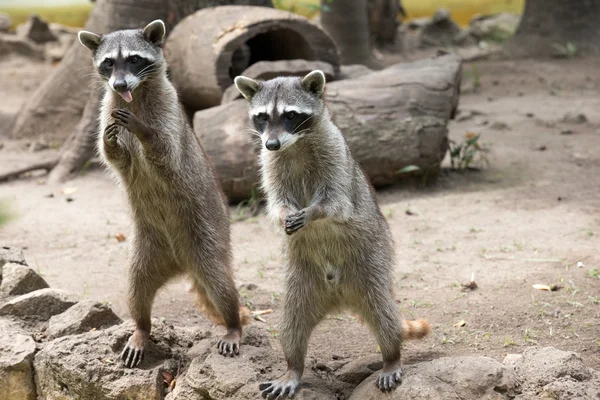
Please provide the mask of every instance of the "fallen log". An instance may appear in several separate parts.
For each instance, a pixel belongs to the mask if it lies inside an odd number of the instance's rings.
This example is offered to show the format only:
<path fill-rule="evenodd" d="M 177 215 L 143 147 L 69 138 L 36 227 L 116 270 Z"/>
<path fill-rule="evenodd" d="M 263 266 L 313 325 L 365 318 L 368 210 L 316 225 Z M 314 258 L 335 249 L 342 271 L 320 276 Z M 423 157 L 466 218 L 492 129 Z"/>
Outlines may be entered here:
<path fill-rule="evenodd" d="M 218 105 L 225 90 L 233 84 L 233 79 L 252 64 L 261 61 L 287 60 L 298 59 L 324 61 L 332 65 L 337 73 L 339 69 L 339 58 L 336 46 L 328 34 L 305 18 L 289 12 L 269 8 L 244 6 L 223 6 L 201 10 L 183 19 L 171 32 L 164 46 L 164 53 L 170 67 L 170 76 L 180 95 L 182 101 L 188 110 L 194 111 Z"/>
<path fill-rule="evenodd" d="M 395 183 L 403 177 L 397 171 L 408 165 L 415 165 L 432 176 L 437 173 L 448 146 L 447 123 L 453 117 L 458 105 L 461 74 L 461 61 L 452 55 L 410 63 L 394 65 L 384 70 L 368 74 L 356 79 L 350 79 L 333 82 L 327 85 L 325 99 L 334 121 L 343 132 L 354 157 L 362 166 L 374 186 L 381 187 Z M 245 100 L 237 100 L 211 109 L 196 112 L 194 118 L 194 129 L 212 160 L 223 188 L 230 200 L 237 201 L 248 198 L 259 177 L 257 160 L 261 142 L 249 132 L 250 124 Z"/>

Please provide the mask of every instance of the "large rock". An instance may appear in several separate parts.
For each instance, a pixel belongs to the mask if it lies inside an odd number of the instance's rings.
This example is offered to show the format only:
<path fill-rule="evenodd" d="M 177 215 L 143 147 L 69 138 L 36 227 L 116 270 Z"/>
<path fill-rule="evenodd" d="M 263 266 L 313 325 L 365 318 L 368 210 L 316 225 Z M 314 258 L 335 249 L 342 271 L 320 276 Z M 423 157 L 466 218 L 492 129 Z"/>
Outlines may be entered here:
<path fill-rule="evenodd" d="M 30 40 L 16 35 L 0 33 L 0 58 L 14 54 L 31 58 L 37 60 L 44 60 L 44 51 L 42 46 L 36 44 Z"/>
<path fill-rule="evenodd" d="M 26 294 L 41 289 L 48 288 L 49 286 L 45 280 L 32 269 L 23 265 L 11 262 L 2 266 L 2 277 L 0 285 L 0 298 L 4 296 L 14 296 Z"/>
<path fill-rule="evenodd" d="M 505 400 L 512 399 L 519 391 L 519 381 L 512 368 L 506 367 L 491 358 L 483 357 L 454 357 L 439 359 L 414 365 L 405 366 L 402 384 L 390 393 L 383 393 L 374 385 L 379 373 L 377 372 L 360 384 L 351 395 L 350 400 L 403 400 L 407 399 L 416 400 Z"/>
<path fill-rule="evenodd" d="M 36 400 L 36 392 L 34 382 L 34 374 L 32 363 L 36 347 L 33 338 L 30 336 L 19 334 L 15 334 L 13 331 L 1 329 L 0 332 L 0 399 L 13 400 Z"/>
<path fill-rule="evenodd" d="M 255 79 L 266 80 L 281 76 L 298 76 L 302 77 L 314 70 L 322 70 L 325 74 L 327 82 L 334 80 L 336 72 L 332 65 L 323 61 L 312 61 L 300 59 L 294 60 L 260 61 L 251 65 L 240 74 L 241 75 Z M 242 97 L 235 85 L 232 85 L 225 90 L 220 104 L 229 102 Z"/>
<path fill-rule="evenodd" d="M 17 31 L 17 35 L 28 39 L 40 44 L 48 42 L 57 41 L 58 39 L 51 30 L 47 22 L 43 20 L 37 15 L 31 15 L 27 22 L 18 26 L 16 30 Z"/>
<path fill-rule="evenodd" d="M 0 306 L 0 316 L 7 315 L 22 318 L 44 321 L 55 315 L 62 313 L 78 301 L 78 296 L 72 293 L 60 290 L 47 288 L 49 289 L 42 289 L 26 294 L 14 298 Z"/>
<path fill-rule="evenodd" d="M 381 370 L 383 362 L 380 354 L 362 358 L 351 361 L 343 366 L 338 370 L 335 373 L 336 378 L 343 382 L 355 385 L 360 384 L 365 379 L 372 375 L 376 371 Z"/>
<path fill-rule="evenodd" d="M 0 13 L 0 32 L 4 33 L 8 32 L 13 23 L 13 22 L 9 15 L 4 13 Z"/>
<path fill-rule="evenodd" d="M 153 326 L 153 332 L 142 363 L 136 368 L 125 368 L 119 358 L 119 354 L 133 330 L 133 324 L 122 324 L 108 329 L 72 336 L 67 336 L 50 341 L 35 357 L 34 364 L 38 394 L 41 398 L 48 399 L 75 400 L 83 399 L 106 400 L 126 399 L 131 400 L 158 400 L 163 398 L 164 385 L 161 370 L 173 370 L 174 360 L 170 360 L 173 354 L 170 348 L 183 341 L 174 330 L 161 324 Z"/>
<path fill-rule="evenodd" d="M 48 323 L 46 334 L 51 338 L 88 332 L 93 329 L 103 329 L 121 323 L 121 319 L 116 315 L 108 305 L 91 300 L 83 300 L 69 308 L 65 312 L 51 317 Z"/>
<path fill-rule="evenodd" d="M 285 366 L 278 354 L 269 346 L 269 338 L 264 330 L 255 326 L 249 326 L 245 331 L 239 357 L 231 358 L 225 358 L 217 353 L 215 344 L 216 340 L 202 342 L 190 350 L 190 354 L 195 356 L 183 377 L 179 378 L 174 391 L 167 396 L 165 400 L 195 400 L 199 399 L 222 400 L 247 400 L 260 398 L 259 383 L 265 381 L 276 378 L 285 372 Z M 336 400 L 335 394 L 325 384 L 310 371 L 306 371 L 301 388 L 294 397 L 295 400 Z"/>
<path fill-rule="evenodd" d="M 520 15 L 505 12 L 492 15 L 478 15 L 472 18 L 469 25 L 469 33 L 478 40 L 483 40 L 497 42 L 503 42 L 514 34 L 520 21 Z"/>
<path fill-rule="evenodd" d="M 523 380 L 523 391 L 515 400 L 524 400 L 536 398 L 543 399 L 573 400 L 578 399 L 600 399 L 600 373 L 586 366 L 578 354 L 572 352 L 564 351 L 549 347 L 544 348 L 529 348 L 521 355 L 510 355 L 505 359 L 504 364 L 513 367 L 516 372 Z"/>

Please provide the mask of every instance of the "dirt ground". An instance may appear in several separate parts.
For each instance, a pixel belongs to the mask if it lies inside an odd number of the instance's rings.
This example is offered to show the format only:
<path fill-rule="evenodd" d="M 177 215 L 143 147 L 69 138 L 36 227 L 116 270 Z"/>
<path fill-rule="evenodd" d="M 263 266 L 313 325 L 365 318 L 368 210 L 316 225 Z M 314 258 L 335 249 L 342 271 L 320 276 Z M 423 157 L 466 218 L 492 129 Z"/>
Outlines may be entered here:
<path fill-rule="evenodd" d="M 453 140 L 462 141 L 466 132 L 480 133 L 490 149 L 488 169 L 462 172 L 451 170 L 447 159 L 440 177 L 426 188 L 406 184 L 378 192 L 382 210 L 389 222 L 396 241 L 397 261 L 395 272 L 397 295 L 402 313 L 407 318 L 427 318 L 433 325 L 433 334 L 423 341 L 406 343 L 403 359 L 406 364 L 451 355 L 487 355 L 501 360 L 506 353 L 518 353 L 535 344 L 580 352 L 587 364 L 600 370 L 600 160 L 600 71 L 597 60 L 518 61 L 484 61 L 465 65 L 459 120 L 451 122 L 448 133 Z M 109 302 L 120 316 L 128 318 L 125 299 L 128 241 L 119 242 L 114 236 L 121 233 L 127 237 L 129 222 L 126 201 L 113 181 L 99 168 L 88 168 L 85 173 L 62 185 L 49 186 L 42 177 L 34 176 L 0 185 L 0 199 L 8 199 L 17 216 L 8 226 L 0 228 L 0 244 L 24 248 L 27 260 L 53 287 L 77 292 L 83 297 Z M 245 301 L 256 309 L 274 309 L 264 322 L 255 322 L 276 337 L 278 323 L 282 314 L 280 260 L 275 230 L 263 215 L 233 224 L 236 278 Z M 374 339 L 352 315 L 332 315 L 314 330 L 308 357 L 329 361 L 333 355 L 351 357 L 365 356 L 378 350 Z M 0 62 L 0 111 L 14 113 L 53 67 L 15 59 Z M 192 294 L 186 292 L 185 282 L 173 282 L 157 296 L 153 316 L 178 325 L 210 326 L 196 310 Z M 0 138 L 0 173 L 55 155 L 53 147 L 32 153 L 27 143 Z M 586 115 L 588 122 L 578 123 L 561 121 L 566 113 Z M 550 292 L 533 289 L 533 284 L 560 285 L 560 290 Z M 478 287 L 472 291 L 461 291 L 461 284 L 469 281 L 473 275 Z M 475 91 L 476 75 L 480 75 L 480 89 Z M 77 190 L 69 194 L 61 193 L 64 188 Z M 232 206 L 233 217 L 241 212 Z"/>

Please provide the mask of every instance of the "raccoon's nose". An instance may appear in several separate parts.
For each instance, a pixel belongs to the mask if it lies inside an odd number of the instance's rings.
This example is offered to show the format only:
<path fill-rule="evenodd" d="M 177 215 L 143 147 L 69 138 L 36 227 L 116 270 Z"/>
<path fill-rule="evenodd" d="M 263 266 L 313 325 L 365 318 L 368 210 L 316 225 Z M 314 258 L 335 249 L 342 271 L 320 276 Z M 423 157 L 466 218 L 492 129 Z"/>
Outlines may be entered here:
<path fill-rule="evenodd" d="M 281 146 L 281 144 L 279 140 L 277 139 L 270 139 L 266 141 L 265 145 L 268 150 L 272 151 L 279 150 Z"/>
<path fill-rule="evenodd" d="M 114 89 L 118 91 L 125 91 L 127 88 L 127 84 L 125 80 L 116 80 L 113 84 Z"/>

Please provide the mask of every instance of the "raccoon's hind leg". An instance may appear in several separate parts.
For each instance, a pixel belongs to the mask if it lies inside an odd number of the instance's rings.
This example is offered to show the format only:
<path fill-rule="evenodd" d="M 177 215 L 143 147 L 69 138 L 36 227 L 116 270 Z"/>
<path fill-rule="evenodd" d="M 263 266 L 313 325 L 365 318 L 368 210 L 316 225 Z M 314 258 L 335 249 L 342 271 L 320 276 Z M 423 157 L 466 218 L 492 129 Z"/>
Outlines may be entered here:
<path fill-rule="evenodd" d="M 136 328 L 133 334 L 129 339 L 121 354 L 124 364 L 130 368 L 138 365 L 143 359 L 145 348 L 148 342 L 151 329 L 151 310 L 156 292 L 170 279 L 181 272 L 170 255 L 170 248 L 168 244 L 160 234 L 151 228 L 138 229 L 133 239 L 133 246 L 129 274 L 129 282 L 128 301 L 131 315 L 135 322 Z"/>
<path fill-rule="evenodd" d="M 227 332 L 218 343 L 219 353 L 225 356 L 233 356 L 239 354 L 240 343 L 242 332 L 242 323 L 240 315 L 240 307 L 239 296 L 233 278 L 229 272 L 229 265 L 219 265 L 219 263 L 216 258 L 209 261 L 214 264 L 209 265 L 206 261 L 198 263 L 197 269 L 193 271 L 194 289 L 198 293 L 201 309 L 210 319 L 219 324 L 225 325 Z"/>

